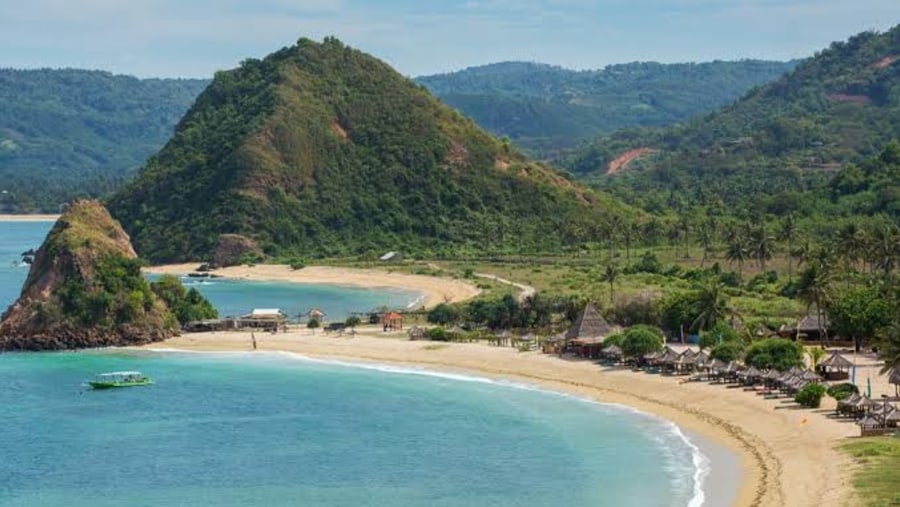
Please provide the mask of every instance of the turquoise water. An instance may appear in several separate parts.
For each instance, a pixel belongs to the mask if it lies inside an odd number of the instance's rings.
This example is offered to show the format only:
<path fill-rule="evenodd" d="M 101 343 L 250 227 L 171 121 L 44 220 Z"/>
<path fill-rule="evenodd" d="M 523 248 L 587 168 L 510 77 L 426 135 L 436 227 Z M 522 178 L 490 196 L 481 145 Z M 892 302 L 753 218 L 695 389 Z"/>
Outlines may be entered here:
<path fill-rule="evenodd" d="M 414 292 L 389 289 L 376 290 L 328 285 L 315 285 L 218 279 L 204 280 L 183 278 L 185 285 L 195 288 L 207 297 L 222 316 L 234 316 L 248 313 L 254 308 L 279 308 L 292 316 L 306 312 L 314 306 L 326 312 L 328 321 L 342 321 L 352 312 L 364 312 L 382 306 L 403 308 L 417 301 L 421 295 Z M 21 253 L 31 248 L 38 249 L 53 222 L 0 222 L 0 313 L 17 298 L 28 271 L 28 266 L 19 263 Z"/>
<path fill-rule="evenodd" d="M 480 381 L 358 368 L 304 360 L 288 355 L 242 354 L 198 354 L 134 351 L 77 353 L 9 354 L 0 357 L 0 405 L 4 411 L 0 467 L 0 506 L 108 506 L 175 505 L 260 506 L 293 505 L 350 506 L 685 506 L 694 495 L 693 449 L 667 423 L 620 408 L 583 402 L 559 395 Z M 99 371 L 140 369 L 157 380 L 154 386 L 107 391 L 87 391 L 81 384 Z"/>

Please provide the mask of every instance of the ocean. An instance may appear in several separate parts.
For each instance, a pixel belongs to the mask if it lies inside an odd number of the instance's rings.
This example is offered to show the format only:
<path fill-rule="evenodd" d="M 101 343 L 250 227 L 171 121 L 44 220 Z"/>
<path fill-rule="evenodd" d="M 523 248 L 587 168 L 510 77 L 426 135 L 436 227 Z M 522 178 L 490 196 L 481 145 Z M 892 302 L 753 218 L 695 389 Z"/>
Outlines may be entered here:
<path fill-rule="evenodd" d="M 0 354 L 0 412 L 5 426 L 0 436 L 0 507 L 25 506 L 339 506 L 672 506 L 727 505 L 733 496 L 736 457 L 706 444 L 700 448 L 672 423 L 622 406 L 597 403 L 528 386 L 479 378 L 383 365 L 363 365 L 311 359 L 288 353 L 199 353 L 114 349 L 64 353 Z M 39 244 L 49 225 L 0 223 L 0 259 Z M 99 372 L 138 369 L 156 380 L 153 386 L 92 392 L 84 383 Z M 25 273 L 9 264 L 0 268 L 0 298 L 14 299 Z M 234 282 L 232 298 L 241 306 L 240 294 L 247 290 L 255 299 L 266 286 Z M 336 287 L 336 307 L 358 305 L 353 295 Z M 19 243 L 10 240 L 11 229 L 18 235 Z"/>

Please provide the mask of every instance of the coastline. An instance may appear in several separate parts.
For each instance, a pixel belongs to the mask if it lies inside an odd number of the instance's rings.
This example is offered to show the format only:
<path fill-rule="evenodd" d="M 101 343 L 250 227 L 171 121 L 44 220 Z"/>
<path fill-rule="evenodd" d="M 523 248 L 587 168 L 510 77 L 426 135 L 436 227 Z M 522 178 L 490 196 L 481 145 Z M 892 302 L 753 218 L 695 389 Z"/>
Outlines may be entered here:
<path fill-rule="evenodd" d="M 424 307 L 430 308 L 442 303 L 453 303 L 465 301 L 480 294 L 482 290 L 464 281 L 447 278 L 391 272 L 375 269 L 366 269 L 320 266 L 311 266 L 296 270 L 286 265 L 261 264 L 253 266 L 235 266 L 217 269 L 214 274 L 223 278 L 259 281 L 271 281 L 312 284 L 322 284 L 379 289 L 383 288 L 402 289 L 420 293 L 424 296 Z M 193 263 L 152 266 L 144 269 L 145 273 L 156 274 L 184 275 L 194 271 L 200 263 Z"/>
<path fill-rule="evenodd" d="M 55 222 L 61 216 L 57 214 L 25 214 L 21 215 L 9 214 L 0 214 L 0 222 L 48 222 L 52 221 Z"/>
<path fill-rule="evenodd" d="M 833 448 L 836 442 L 857 432 L 855 425 L 833 421 L 812 410 L 777 409 L 781 401 L 769 400 L 741 390 L 703 383 L 680 383 L 681 379 L 601 367 L 590 362 L 562 359 L 537 352 L 519 353 L 514 349 L 475 344 L 420 342 L 404 340 L 402 334 L 386 335 L 369 327 L 353 338 L 339 338 L 301 331 L 257 336 L 259 351 L 294 353 L 313 358 L 368 363 L 392 364 L 445 372 L 473 374 L 493 379 L 520 382 L 601 402 L 625 405 L 663 418 L 690 432 L 732 451 L 739 456 L 741 471 L 735 505 L 770 506 L 844 505 L 850 491 L 850 479 L 844 471 L 849 460 Z M 193 333 L 144 348 L 209 352 L 250 350 L 250 333 L 234 332 Z"/>

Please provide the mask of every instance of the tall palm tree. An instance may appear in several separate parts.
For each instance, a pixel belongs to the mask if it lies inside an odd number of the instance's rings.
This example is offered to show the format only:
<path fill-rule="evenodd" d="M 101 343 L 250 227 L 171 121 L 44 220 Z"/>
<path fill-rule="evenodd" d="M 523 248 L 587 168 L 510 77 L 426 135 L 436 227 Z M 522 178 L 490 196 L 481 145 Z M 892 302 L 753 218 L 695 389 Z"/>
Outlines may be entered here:
<path fill-rule="evenodd" d="M 766 262 L 771 259 L 775 249 L 775 238 L 767 229 L 764 223 L 760 223 L 759 225 L 751 228 L 749 236 L 750 246 L 750 254 L 757 262 L 761 270 L 765 272 L 766 266 Z"/>
<path fill-rule="evenodd" d="M 794 249 L 793 244 L 797 237 L 798 231 L 796 220 L 793 213 L 789 213 L 782 222 L 778 237 L 782 240 L 787 242 L 787 249 L 786 253 L 788 264 L 788 284 L 792 283 Z"/>
<path fill-rule="evenodd" d="M 601 280 L 609 284 L 610 292 L 610 304 L 613 305 L 614 303 L 614 285 L 617 280 L 620 273 L 618 266 L 614 263 L 608 263 L 604 271 L 601 276 Z"/>
<path fill-rule="evenodd" d="M 828 251 L 820 251 L 817 256 L 809 260 L 806 268 L 801 274 L 798 284 L 798 297 L 807 304 L 807 312 L 815 305 L 819 323 L 824 323 L 826 316 L 826 308 L 830 298 L 833 279 L 833 259 Z M 822 345 L 826 346 L 827 336 L 827 329 L 821 329 Z"/>
<path fill-rule="evenodd" d="M 742 276 L 743 263 L 747 259 L 748 255 L 745 241 L 743 237 L 739 235 L 734 235 L 727 241 L 725 254 L 726 260 L 730 263 L 738 263 L 739 275 Z"/>
<path fill-rule="evenodd" d="M 708 222 L 704 222 L 700 227 L 698 234 L 698 238 L 702 251 L 701 267 L 702 269 L 708 259 L 712 247 L 713 233 L 712 229 Z"/>
<path fill-rule="evenodd" d="M 696 289 L 694 303 L 697 316 L 691 324 L 691 331 L 705 330 L 711 328 L 728 317 L 738 316 L 737 312 L 729 305 L 728 296 L 725 292 L 724 285 L 716 279 L 711 279 Z"/>

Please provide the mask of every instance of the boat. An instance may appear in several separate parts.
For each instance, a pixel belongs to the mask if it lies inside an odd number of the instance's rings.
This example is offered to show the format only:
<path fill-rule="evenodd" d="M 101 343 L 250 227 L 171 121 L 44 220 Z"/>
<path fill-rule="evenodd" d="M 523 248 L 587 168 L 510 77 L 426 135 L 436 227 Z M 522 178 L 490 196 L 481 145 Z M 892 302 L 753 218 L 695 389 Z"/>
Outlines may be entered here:
<path fill-rule="evenodd" d="M 121 371 L 119 372 L 114 372 L 99 374 L 92 380 L 87 383 L 94 389 L 104 389 L 124 387 L 141 386 L 149 385 L 153 383 L 151 379 L 136 371 Z"/>

